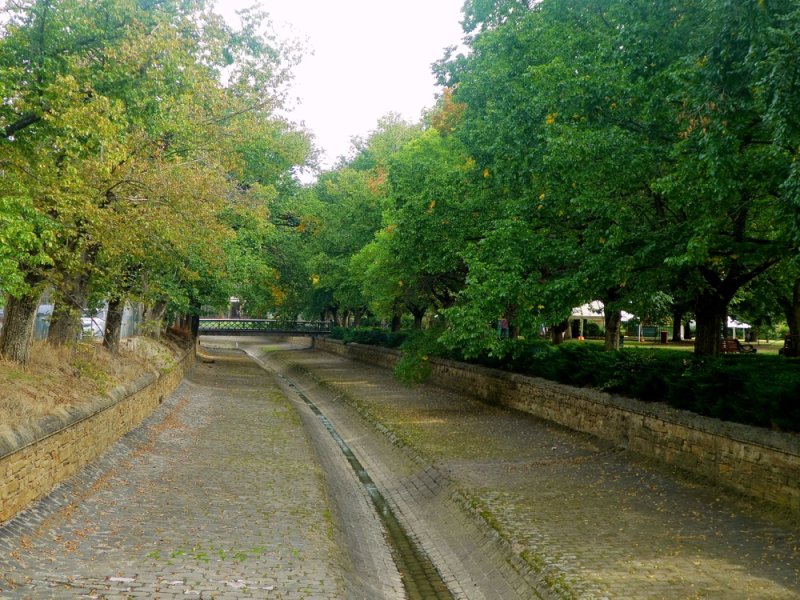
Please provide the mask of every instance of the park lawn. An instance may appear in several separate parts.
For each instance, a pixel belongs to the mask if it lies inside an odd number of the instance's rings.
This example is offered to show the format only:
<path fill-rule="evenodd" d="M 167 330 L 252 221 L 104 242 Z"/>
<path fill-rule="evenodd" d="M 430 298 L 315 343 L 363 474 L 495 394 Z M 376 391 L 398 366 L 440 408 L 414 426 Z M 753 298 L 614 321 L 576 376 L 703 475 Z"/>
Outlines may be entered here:
<path fill-rule="evenodd" d="M 681 351 L 694 352 L 694 344 L 692 341 L 674 342 L 669 342 L 665 344 L 655 341 L 646 340 L 641 342 L 633 338 L 625 336 L 623 348 L 645 348 L 654 350 L 675 351 Z M 783 340 L 759 340 L 759 342 L 751 344 L 757 349 L 758 353 L 777 355 L 783 347 Z M 564 343 L 581 343 L 594 344 L 602 346 L 604 342 L 600 339 L 593 338 L 582 341 L 578 340 L 570 340 Z"/>

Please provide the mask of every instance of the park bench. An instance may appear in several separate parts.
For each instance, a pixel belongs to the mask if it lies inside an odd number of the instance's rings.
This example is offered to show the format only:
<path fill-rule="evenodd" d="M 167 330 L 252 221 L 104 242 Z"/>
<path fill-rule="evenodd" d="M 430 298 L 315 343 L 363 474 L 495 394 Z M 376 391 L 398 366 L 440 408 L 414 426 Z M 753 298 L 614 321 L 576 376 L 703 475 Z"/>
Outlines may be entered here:
<path fill-rule="evenodd" d="M 757 349 L 752 346 L 752 344 L 743 344 L 737 339 L 730 339 L 726 338 L 726 339 L 721 340 L 720 353 L 756 353 Z"/>

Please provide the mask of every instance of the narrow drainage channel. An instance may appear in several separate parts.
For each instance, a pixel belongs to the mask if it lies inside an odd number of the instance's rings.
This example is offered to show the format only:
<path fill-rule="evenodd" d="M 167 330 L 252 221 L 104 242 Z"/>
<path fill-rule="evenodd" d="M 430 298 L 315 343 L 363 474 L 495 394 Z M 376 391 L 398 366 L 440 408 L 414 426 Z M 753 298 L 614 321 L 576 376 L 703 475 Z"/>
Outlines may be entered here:
<path fill-rule="evenodd" d="M 396 564 L 401 576 L 409 600 L 453 600 L 454 598 L 444 583 L 440 575 L 430 560 L 409 537 L 364 467 L 356 457 L 329 420 L 314 403 L 289 379 L 281 374 L 275 373 L 283 379 L 317 416 L 333 438 L 368 493 L 385 528 Z"/>

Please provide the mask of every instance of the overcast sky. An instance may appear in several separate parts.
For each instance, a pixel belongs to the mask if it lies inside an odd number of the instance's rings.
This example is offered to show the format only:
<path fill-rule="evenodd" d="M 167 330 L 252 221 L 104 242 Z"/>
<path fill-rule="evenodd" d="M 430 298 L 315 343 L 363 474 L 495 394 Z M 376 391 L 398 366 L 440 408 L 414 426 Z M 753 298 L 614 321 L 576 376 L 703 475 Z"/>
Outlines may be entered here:
<path fill-rule="evenodd" d="M 375 128 L 378 118 L 390 112 L 396 112 L 415 122 L 424 108 L 433 106 L 437 91 L 430 65 L 443 56 L 445 47 L 458 44 L 462 36 L 460 25 L 462 0 L 259 0 L 262 7 L 269 13 L 281 36 L 304 40 L 309 52 L 296 70 L 291 96 L 300 98 L 291 114 L 292 120 L 304 123 L 314 133 L 317 145 L 324 151 L 323 164 L 330 167 L 338 156 L 347 154 L 352 136 L 363 136 Z M 217 0 L 217 11 L 231 17 L 238 8 L 253 5 L 253 0 Z"/>

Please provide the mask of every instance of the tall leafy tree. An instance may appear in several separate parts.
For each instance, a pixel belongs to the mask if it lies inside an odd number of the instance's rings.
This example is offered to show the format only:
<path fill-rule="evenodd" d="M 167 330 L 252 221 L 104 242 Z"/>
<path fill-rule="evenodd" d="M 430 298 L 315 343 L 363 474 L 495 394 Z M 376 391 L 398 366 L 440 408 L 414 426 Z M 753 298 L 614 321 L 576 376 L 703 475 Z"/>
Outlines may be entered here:
<path fill-rule="evenodd" d="M 394 153 L 388 164 L 388 181 L 387 202 L 383 213 L 384 227 L 354 261 L 363 274 L 361 278 L 364 293 L 386 318 L 406 311 L 411 312 L 418 328 L 426 310 L 450 307 L 463 285 L 466 268 L 461 254 L 466 238 L 472 233 L 471 220 L 465 213 L 461 204 L 474 163 L 463 151 L 457 139 L 434 127 L 430 127 Z"/>
<path fill-rule="evenodd" d="M 321 176 L 314 189 L 318 205 L 316 216 L 317 227 L 314 235 L 315 253 L 308 258 L 307 267 L 311 283 L 308 311 L 317 314 L 328 314 L 338 322 L 345 322 L 351 315 L 357 320 L 366 313 L 369 304 L 360 284 L 361 272 L 353 271 L 356 267 L 352 259 L 373 237 L 382 226 L 383 212 L 387 203 L 387 193 L 389 161 L 402 147 L 418 133 L 420 126 L 407 123 L 396 115 L 391 114 L 379 120 L 376 128 L 367 138 L 353 140 L 353 156 L 333 170 Z"/>
<path fill-rule="evenodd" d="M 35 210 L 43 242 L 22 247 L 12 262 L 20 271 L 8 275 L 18 283 L 8 299 L 12 315 L 0 341 L 0 351 L 8 358 L 25 362 L 30 336 L 14 325 L 17 313 L 30 315 L 45 284 L 56 286 L 60 308 L 53 334 L 68 338 L 77 313 L 71 309 L 83 306 L 90 280 L 115 266 L 115 259 L 142 242 L 149 248 L 183 247 L 176 232 L 187 218 L 193 219 L 195 236 L 207 236 L 206 246 L 218 245 L 217 214 L 222 202 L 247 191 L 235 183 L 243 176 L 244 148 L 235 144 L 236 124 L 245 116 L 258 125 L 269 121 L 280 100 L 280 88 L 292 63 L 292 50 L 274 44 L 257 32 L 264 15 L 247 12 L 240 31 L 232 31 L 200 1 L 149 3 L 121 0 L 82 3 L 52 0 L 34 0 L 12 4 L 0 43 L 4 100 L 0 110 L 0 130 L 4 133 L 3 195 L 14 210 Z M 268 144 L 269 136 L 260 125 L 251 133 Z M 120 230 L 113 226 L 122 219 L 128 226 Z"/>
<path fill-rule="evenodd" d="M 793 126 L 791 120 L 764 101 L 787 90 L 786 61 L 775 30 L 788 31 L 793 11 L 761 3 L 675 2 L 656 12 L 647 2 L 550 0 L 525 9 L 502 2 L 470 6 L 483 24 L 471 38 L 472 54 L 439 65 L 467 108 L 460 134 L 485 175 L 490 195 L 485 199 L 500 205 L 485 225 L 485 238 L 470 250 L 470 275 L 464 301 L 483 298 L 483 311 L 462 307 L 463 314 L 508 313 L 517 322 L 536 307 L 550 319 L 589 299 L 604 299 L 612 318 L 607 324 L 607 347 L 614 347 L 620 308 L 643 306 L 652 293 L 662 291 L 689 298 L 698 320 L 698 354 L 717 353 L 722 316 L 736 292 L 779 260 L 792 244 L 778 217 L 790 198 L 791 152 L 776 140 Z"/>

